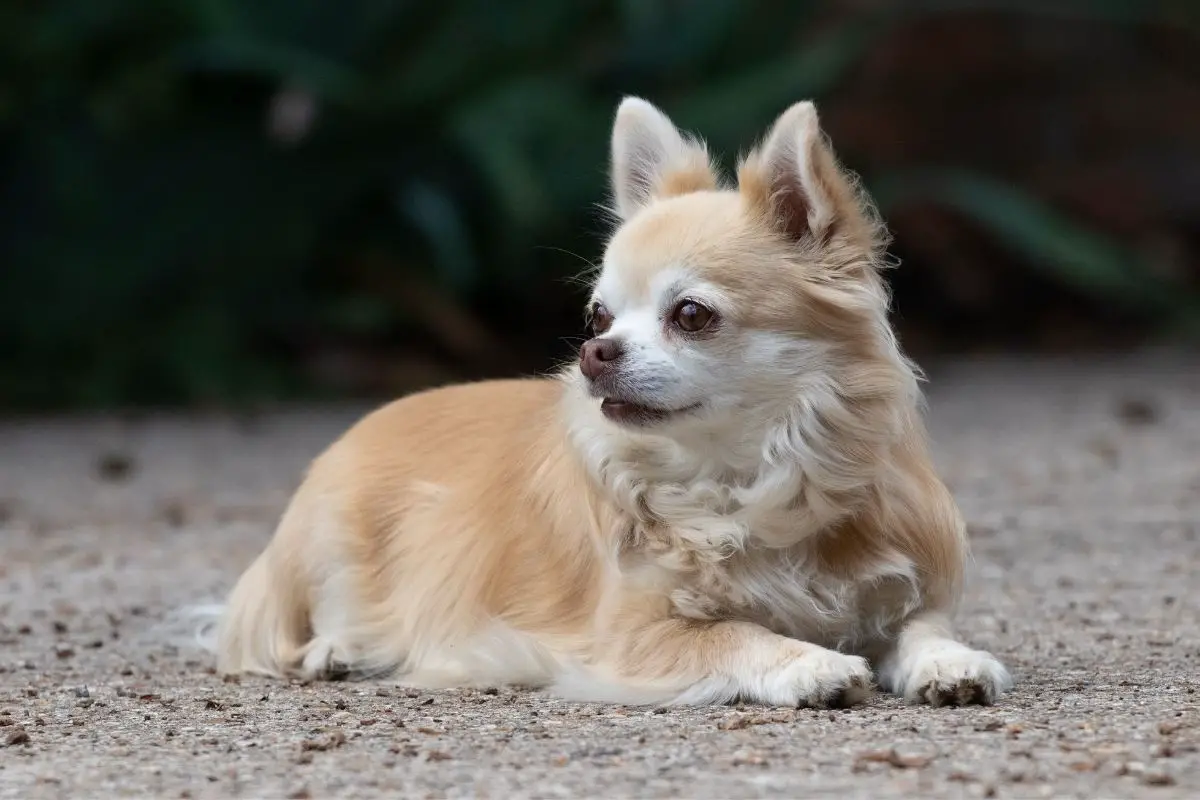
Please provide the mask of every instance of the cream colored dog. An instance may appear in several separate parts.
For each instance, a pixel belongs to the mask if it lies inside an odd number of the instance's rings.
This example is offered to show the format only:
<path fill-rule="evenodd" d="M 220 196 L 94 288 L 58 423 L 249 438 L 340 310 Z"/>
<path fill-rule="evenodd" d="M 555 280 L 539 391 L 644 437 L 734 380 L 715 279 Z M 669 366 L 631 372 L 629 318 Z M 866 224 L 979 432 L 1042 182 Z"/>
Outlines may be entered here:
<path fill-rule="evenodd" d="M 268 547 L 241 578 L 220 624 L 220 670 L 308 678 L 393 675 L 404 683 L 427 686 L 515 684 L 545 686 L 570 697 L 628 703 L 719 703 L 734 700 L 788 706 L 854 704 L 871 694 L 873 663 L 885 689 L 931 704 L 991 703 L 1012 681 L 996 658 L 958 642 L 950 628 L 966 551 L 963 523 L 928 454 L 915 369 L 901 354 L 887 319 L 888 295 L 880 273 L 886 235 L 869 202 L 835 161 L 810 102 L 792 106 L 739 168 L 737 189 L 722 186 L 702 144 L 681 134 L 661 110 L 630 97 L 618 109 L 612 141 L 612 182 L 619 225 L 607 247 L 589 305 L 590 335 L 577 361 L 554 378 L 487 382 L 444 388 L 407 397 L 370 414 L 315 461 Z"/>

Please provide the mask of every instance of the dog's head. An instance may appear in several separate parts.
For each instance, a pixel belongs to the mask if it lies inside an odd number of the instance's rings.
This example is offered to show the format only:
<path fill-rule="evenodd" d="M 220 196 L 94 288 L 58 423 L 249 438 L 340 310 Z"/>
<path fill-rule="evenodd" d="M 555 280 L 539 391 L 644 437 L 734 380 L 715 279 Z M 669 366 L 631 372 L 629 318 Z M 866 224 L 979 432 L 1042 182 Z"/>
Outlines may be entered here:
<path fill-rule="evenodd" d="M 587 310 L 590 337 L 581 348 L 578 378 L 611 423 L 631 431 L 686 437 L 690 431 L 715 444 L 754 444 L 751 427 L 793 414 L 798 405 L 810 407 L 817 415 L 905 389 L 911 375 L 897 349 L 887 319 L 888 296 L 878 271 L 886 235 L 873 209 L 852 178 L 841 170 L 820 129 L 814 105 L 804 102 L 792 106 L 778 119 L 759 147 L 740 163 L 737 188 L 723 187 L 703 144 L 681 133 L 661 111 L 641 99 L 628 98 L 619 106 L 613 131 L 611 175 L 615 214 L 621 222 L 608 244 Z"/>

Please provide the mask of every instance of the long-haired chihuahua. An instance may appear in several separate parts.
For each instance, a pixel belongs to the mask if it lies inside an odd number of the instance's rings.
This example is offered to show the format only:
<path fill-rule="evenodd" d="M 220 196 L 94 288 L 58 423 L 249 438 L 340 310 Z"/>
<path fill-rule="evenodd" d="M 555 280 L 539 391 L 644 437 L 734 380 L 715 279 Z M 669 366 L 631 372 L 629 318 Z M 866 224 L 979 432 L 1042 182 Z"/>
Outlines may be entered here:
<path fill-rule="evenodd" d="M 616 221 L 587 305 L 589 335 L 576 361 L 552 377 L 450 386 L 405 397 L 368 415 L 314 461 L 267 548 L 240 578 L 218 627 L 219 670 L 311 679 L 383 675 L 424 687 L 512 684 L 543 687 L 572 698 L 623 703 L 845 705 L 862 702 L 878 684 L 913 701 L 941 704 L 991 703 L 1012 682 L 994 656 L 961 643 L 951 630 L 967 550 L 961 514 L 930 461 L 916 370 L 901 352 L 888 320 L 884 227 L 856 180 L 839 166 L 808 101 L 788 108 L 738 169 L 736 187 L 722 182 L 702 142 L 680 132 L 659 108 L 629 97 L 619 105 L 612 134 L 611 180 Z"/>

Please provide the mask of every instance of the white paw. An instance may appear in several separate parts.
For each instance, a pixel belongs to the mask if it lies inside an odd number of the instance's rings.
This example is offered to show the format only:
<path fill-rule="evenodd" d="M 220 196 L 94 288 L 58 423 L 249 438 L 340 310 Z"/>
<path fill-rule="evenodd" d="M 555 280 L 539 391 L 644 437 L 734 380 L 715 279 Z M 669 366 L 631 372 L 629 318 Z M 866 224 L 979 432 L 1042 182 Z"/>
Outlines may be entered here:
<path fill-rule="evenodd" d="M 1006 668 L 988 652 L 975 650 L 956 642 L 940 641 L 917 649 L 897 665 L 888 680 L 891 690 L 913 702 L 924 702 L 934 706 L 979 704 L 988 705 L 993 703 L 999 694 L 1012 688 L 1013 682 Z"/>
<path fill-rule="evenodd" d="M 348 651 L 325 638 L 316 637 L 307 644 L 298 672 L 299 677 L 306 681 L 317 680 L 338 680 L 349 676 L 351 659 Z"/>
<path fill-rule="evenodd" d="M 745 692 L 746 699 L 770 705 L 794 707 L 820 707 L 839 708 L 858 704 L 869 698 L 873 692 L 872 672 L 867 661 L 860 657 L 847 655 L 830 650 L 809 646 L 803 654 L 768 672 Z"/>

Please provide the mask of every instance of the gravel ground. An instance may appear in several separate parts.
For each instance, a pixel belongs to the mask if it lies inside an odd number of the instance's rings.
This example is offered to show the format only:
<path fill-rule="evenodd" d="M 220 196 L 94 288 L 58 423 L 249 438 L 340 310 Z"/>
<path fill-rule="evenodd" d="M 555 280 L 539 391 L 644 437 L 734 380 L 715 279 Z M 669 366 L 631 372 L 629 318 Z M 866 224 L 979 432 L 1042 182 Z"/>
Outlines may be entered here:
<path fill-rule="evenodd" d="M 1200 355 L 1153 354 L 1094 361 L 957 363 L 931 369 L 931 419 L 938 459 L 970 522 L 976 555 L 961 625 L 969 642 L 994 651 L 1014 669 L 1019 687 L 992 708 L 928 709 L 884 697 L 849 711 L 780 710 L 746 707 L 667 711 L 567 704 L 520 691 L 417 693 L 381 683 L 300 685 L 257 680 L 222 682 L 205 656 L 186 645 L 174 608 L 219 599 L 266 540 L 305 463 L 364 409 L 291 410 L 252 418 L 163 416 L 31 419 L 0 423 L 0 797 L 114 796 L 199 797 L 462 796 L 885 797 L 1200 797 L 1200 627 L 1197 615 L 1200 558 Z"/>

